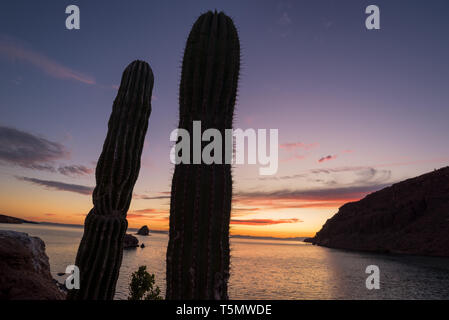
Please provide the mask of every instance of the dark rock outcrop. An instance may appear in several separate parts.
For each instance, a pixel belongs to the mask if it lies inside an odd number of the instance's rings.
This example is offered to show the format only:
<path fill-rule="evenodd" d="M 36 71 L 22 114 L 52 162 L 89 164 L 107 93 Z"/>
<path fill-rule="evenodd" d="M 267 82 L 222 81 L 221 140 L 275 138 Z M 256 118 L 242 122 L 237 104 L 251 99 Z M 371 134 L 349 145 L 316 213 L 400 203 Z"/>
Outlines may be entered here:
<path fill-rule="evenodd" d="M 144 225 L 146 226 L 142 226 L 137 232 L 138 235 L 148 236 L 149 234 L 149 230 L 148 226 Z"/>
<path fill-rule="evenodd" d="M 65 295 L 58 287 L 50 272 L 49 260 L 45 252 L 45 244 L 40 238 L 27 236 L 28 234 L 20 232 L 0 230 L 0 300 L 58 300 L 65 299 Z"/>
<path fill-rule="evenodd" d="M 134 236 L 130 234 L 125 234 L 124 240 L 123 243 L 124 244 L 123 248 L 126 249 L 135 248 L 139 246 L 138 242 L 139 242 L 137 238 Z"/>
<path fill-rule="evenodd" d="M 315 238 L 306 238 L 302 240 L 304 241 L 302 242 L 309 243 L 313 243 L 314 239 Z"/>
<path fill-rule="evenodd" d="M 29 221 L 22 219 L 18 218 L 4 215 L 0 214 L 0 223 L 18 224 L 26 223 L 39 224 L 36 222 Z"/>
<path fill-rule="evenodd" d="M 347 203 L 340 208 L 337 214 L 327 221 L 313 239 L 314 244 L 335 248 L 390 253 L 437 256 L 449 256 L 449 166 L 441 169 L 401 182 L 369 195 L 357 202 Z"/>

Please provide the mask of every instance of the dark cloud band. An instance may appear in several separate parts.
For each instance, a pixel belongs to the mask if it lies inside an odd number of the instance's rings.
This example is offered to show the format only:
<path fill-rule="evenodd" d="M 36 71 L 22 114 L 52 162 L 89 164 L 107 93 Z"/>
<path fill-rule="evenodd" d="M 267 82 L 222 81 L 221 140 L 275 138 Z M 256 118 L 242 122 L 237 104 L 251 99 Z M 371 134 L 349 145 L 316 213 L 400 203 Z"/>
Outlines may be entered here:
<path fill-rule="evenodd" d="M 93 193 L 93 189 L 94 188 L 81 185 L 73 184 L 69 184 L 61 182 L 55 181 L 36 179 L 38 178 L 20 177 L 15 177 L 19 180 L 25 181 L 28 182 L 48 188 L 54 190 L 66 191 L 73 192 L 85 195 L 89 195 Z"/>
<path fill-rule="evenodd" d="M 50 171 L 56 171 L 51 164 L 52 161 L 66 157 L 69 153 L 63 145 L 29 133 L 13 128 L 0 126 L 0 162 L 16 165 L 26 168 Z"/>

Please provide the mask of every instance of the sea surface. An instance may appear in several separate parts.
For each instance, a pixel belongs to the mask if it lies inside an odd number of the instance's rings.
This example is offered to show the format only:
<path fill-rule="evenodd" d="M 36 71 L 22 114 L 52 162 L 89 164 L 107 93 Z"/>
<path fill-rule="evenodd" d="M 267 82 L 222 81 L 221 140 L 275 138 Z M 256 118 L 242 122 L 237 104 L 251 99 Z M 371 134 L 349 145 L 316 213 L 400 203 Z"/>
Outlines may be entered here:
<path fill-rule="evenodd" d="M 352 252 L 315 246 L 297 241 L 268 240 L 231 238 L 231 276 L 229 282 L 229 295 L 231 299 L 449 299 L 449 258 L 387 255 Z M 52 276 L 63 284 L 65 277 L 56 274 L 64 271 L 67 265 L 74 264 L 76 253 L 83 231 L 82 227 L 22 224 L 0 224 L 0 229 L 24 232 L 41 238 L 46 244 L 46 252 L 49 257 Z M 168 234 L 153 233 L 149 236 L 135 236 L 145 244 L 145 248 L 125 249 L 115 299 L 126 299 L 128 295 L 128 285 L 131 273 L 137 270 L 139 265 L 146 265 L 149 272 L 155 274 L 156 283 L 164 294 L 165 288 L 165 257 L 168 238 Z M 365 282 L 368 276 L 365 272 L 368 265 L 377 265 L 380 271 L 380 289 L 367 290 Z"/>

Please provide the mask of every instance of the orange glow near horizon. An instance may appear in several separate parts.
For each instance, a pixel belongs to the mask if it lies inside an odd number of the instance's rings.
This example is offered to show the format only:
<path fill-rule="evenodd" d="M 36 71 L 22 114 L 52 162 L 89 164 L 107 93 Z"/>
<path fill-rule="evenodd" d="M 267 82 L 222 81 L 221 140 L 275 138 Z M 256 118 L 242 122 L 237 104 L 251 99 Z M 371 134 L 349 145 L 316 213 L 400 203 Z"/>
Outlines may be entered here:
<path fill-rule="evenodd" d="M 241 235 L 284 238 L 295 237 L 309 237 L 314 235 L 328 219 L 338 212 L 338 208 L 346 203 L 357 201 L 364 197 L 368 193 L 358 192 L 345 192 L 341 194 L 329 192 L 320 193 L 323 189 L 318 192 L 304 193 L 299 195 L 286 192 L 279 194 L 267 192 L 259 192 L 250 193 L 236 192 L 233 198 L 230 227 L 230 235 Z M 86 216 L 92 207 L 91 195 L 56 190 L 45 188 L 19 180 L 11 175 L 0 182 L 0 214 L 6 215 L 33 221 L 83 225 Z M 151 197 L 146 197 L 145 189 L 137 185 L 136 191 L 127 214 L 128 228 L 139 228 L 145 224 L 152 230 L 167 231 L 169 227 L 169 192 L 165 191 L 153 192 Z M 239 188 L 245 190 L 244 186 Z"/>
<path fill-rule="evenodd" d="M 241 235 L 285 238 L 290 237 L 306 237 L 313 236 L 321 227 L 323 219 L 316 217 L 316 213 L 309 211 L 318 211 L 327 217 L 337 212 L 340 203 L 325 201 L 327 202 L 306 203 L 296 207 L 288 202 L 284 208 L 273 208 L 275 205 L 255 208 L 241 206 L 235 208 L 232 213 L 230 228 L 231 235 Z M 38 222 L 47 222 L 82 225 L 87 214 L 91 208 L 91 203 L 81 194 L 75 203 L 71 194 L 61 193 L 61 197 L 49 199 L 41 194 L 28 197 L 27 201 L 21 201 L 16 196 L 6 197 L 1 194 L 0 199 L 1 204 L 0 213 L 15 217 Z M 127 215 L 129 228 L 139 228 L 143 225 L 148 225 L 151 230 L 167 231 L 169 227 L 169 209 L 154 209 L 130 209 Z M 70 206 L 64 205 L 69 202 L 70 197 Z"/>
<path fill-rule="evenodd" d="M 359 194 L 343 199 L 327 199 L 311 198 L 302 200 L 293 198 L 244 197 L 236 195 L 233 200 L 233 207 L 231 215 L 230 230 L 231 235 L 241 235 L 285 238 L 290 237 L 309 237 L 314 235 L 328 218 L 337 212 L 339 207 L 347 202 L 359 200 L 363 195 Z M 92 207 L 92 201 L 89 195 L 40 188 L 11 178 L 7 191 L 0 192 L 0 214 L 3 214 L 37 222 L 47 222 L 83 225 L 86 216 Z M 151 201 L 136 196 L 127 214 L 129 228 L 140 228 L 143 224 L 154 230 L 167 231 L 169 227 L 169 204 L 166 199 Z"/>

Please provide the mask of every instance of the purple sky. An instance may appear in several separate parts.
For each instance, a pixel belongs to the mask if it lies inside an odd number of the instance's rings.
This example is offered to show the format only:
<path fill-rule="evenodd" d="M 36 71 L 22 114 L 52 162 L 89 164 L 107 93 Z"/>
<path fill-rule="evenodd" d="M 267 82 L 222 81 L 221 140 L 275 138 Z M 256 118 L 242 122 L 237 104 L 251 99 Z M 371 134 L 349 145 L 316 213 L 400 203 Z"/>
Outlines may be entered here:
<path fill-rule="evenodd" d="M 70 214 L 86 214 L 91 202 L 86 195 L 94 184 L 93 170 L 106 134 L 107 122 L 123 69 L 134 59 L 143 59 L 150 63 L 155 75 L 152 112 L 143 157 L 142 168 L 135 192 L 142 197 L 163 197 L 158 200 L 135 199 L 132 210 L 167 209 L 166 191 L 170 188 L 173 167 L 169 160 L 170 132 L 176 127 L 178 118 L 178 89 L 183 51 L 190 28 L 199 14 L 211 9 L 222 10 L 233 18 L 239 32 L 242 50 L 242 67 L 234 128 L 279 128 L 280 159 L 278 175 L 265 179 L 258 175 L 258 166 L 236 166 L 234 172 L 236 197 L 279 203 L 295 197 L 303 199 L 310 190 L 322 190 L 323 195 L 332 198 L 332 192 L 354 188 L 378 189 L 386 185 L 447 165 L 449 161 L 449 62 L 449 19 L 449 1 L 395 1 L 108 1 L 1 1 L 0 9 L 0 211 L 25 216 L 60 215 L 57 202 L 50 204 L 52 197 L 61 196 L 73 209 Z M 287 229 L 305 233 L 314 231 L 337 210 L 318 206 L 305 209 L 293 206 L 265 208 L 262 213 L 246 212 L 245 219 L 298 219 Z M 367 31 L 365 27 L 365 6 L 376 3 L 381 9 L 381 31 Z M 79 5 L 81 13 L 81 30 L 65 30 L 65 7 L 70 4 Z M 15 206 L 7 201 L 20 198 L 28 203 L 37 197 L 46 202 L 33 212 L 24 212 L 28 207 Z M 51 182 L 72 193 L 56 191 Z M 281 228 L 273 231 L 282 233 L 282 223 L 274 223 Z M 59 220 L 73 221 L 66 217 L 59 216 Z M 249 207 L 250 200 L 240 203 Z"/>

